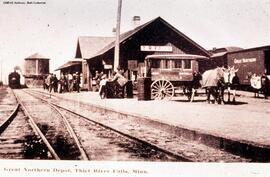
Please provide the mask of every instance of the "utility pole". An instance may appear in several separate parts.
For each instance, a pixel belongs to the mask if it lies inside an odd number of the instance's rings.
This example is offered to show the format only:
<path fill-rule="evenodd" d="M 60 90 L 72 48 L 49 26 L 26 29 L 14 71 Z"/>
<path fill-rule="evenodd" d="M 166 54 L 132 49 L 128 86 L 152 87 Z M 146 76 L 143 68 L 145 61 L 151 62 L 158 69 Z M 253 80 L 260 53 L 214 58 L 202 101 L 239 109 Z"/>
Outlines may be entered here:
<path fill-rule="evenodd" d="M 119 44 L 120 46 L 119 42 L 120 44 L 120 30 L 121 14 L 122 0 L 118 0 L 118 3 L 117 18 L 116 30 L 115 45 L 114 61 L 114 71 L 117 71 L 117 67 L 119 66 L 119 57 L 120 49 Z"/>

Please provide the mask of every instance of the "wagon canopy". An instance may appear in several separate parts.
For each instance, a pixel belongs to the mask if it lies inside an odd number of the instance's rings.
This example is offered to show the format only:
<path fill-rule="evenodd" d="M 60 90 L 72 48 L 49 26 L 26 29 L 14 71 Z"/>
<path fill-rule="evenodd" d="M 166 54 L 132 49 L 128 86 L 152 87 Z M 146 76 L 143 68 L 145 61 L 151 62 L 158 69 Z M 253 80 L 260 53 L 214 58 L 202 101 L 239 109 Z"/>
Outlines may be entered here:
<path fill-rule="evenodd" d="M 209 58 L 201 55 L 184 54 L 161 54 L 159 55 L 150 55 L 146 56 L 146 59 L 168 59 L 173 60 L 171 59 L 175 60 L 173 59 L 177 60 L 179 59 L 194 60 L 204 60 Z"/>

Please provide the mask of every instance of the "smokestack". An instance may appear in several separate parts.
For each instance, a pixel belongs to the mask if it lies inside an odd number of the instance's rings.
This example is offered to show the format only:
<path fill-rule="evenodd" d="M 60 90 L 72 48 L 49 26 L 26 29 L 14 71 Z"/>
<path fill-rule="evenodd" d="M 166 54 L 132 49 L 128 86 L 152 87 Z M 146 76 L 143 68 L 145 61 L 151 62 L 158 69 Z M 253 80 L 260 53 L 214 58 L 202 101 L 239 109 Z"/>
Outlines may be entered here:
<path fill-rule="evenodd" d="M 112 35 L 115 36 L 116 36 L 116 28 L 114 26 L 112 29 Z"/>
<path fill-rule="evenodd" d="M 134 16 L 132 22 L 133 20 L 133 27 L 134 29 L 138 27 L 139 25 L 140 27 L 140 20 L 141 20 L 140 16 Z"/>

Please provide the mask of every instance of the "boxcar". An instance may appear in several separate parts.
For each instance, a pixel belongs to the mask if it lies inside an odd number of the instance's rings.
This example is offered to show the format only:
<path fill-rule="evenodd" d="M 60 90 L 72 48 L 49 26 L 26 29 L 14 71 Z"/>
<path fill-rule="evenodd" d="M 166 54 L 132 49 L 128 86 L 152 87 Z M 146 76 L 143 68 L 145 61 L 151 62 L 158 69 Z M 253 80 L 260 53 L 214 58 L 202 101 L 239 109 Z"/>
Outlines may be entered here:
<path fill-rule="evenodd" d="M 254 48 L 242 50 L 235 52 L 230 52 L 227 54 L 227 58 L 228 66 L 230 67 L 235 66 L 233 67 L 238 68 L 238 72 L 237 72 L 241 86 L 250 86 L 250 79 L 253 74 L 259 75 L 260 76 L 264 74 L 269 75 L 270 75 L 270 46 L 265 46 L 263 47 Z"/>

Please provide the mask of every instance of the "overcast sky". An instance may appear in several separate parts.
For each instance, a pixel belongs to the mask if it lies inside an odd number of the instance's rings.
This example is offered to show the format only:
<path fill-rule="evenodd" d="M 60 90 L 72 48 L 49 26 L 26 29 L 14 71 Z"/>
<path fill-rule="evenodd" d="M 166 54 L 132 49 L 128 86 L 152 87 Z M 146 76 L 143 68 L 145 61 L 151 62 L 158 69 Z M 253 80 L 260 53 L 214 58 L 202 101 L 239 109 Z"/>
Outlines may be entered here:
<path fill-rule="evenodd" d="M 53 70 L 69 59 L 74 58 L 78 36 L 112 36 L 112 28 L 116 25 L 117 0 L 46 0 L 46 5 L 31 4 L 33 5 L 13 4 L 4 4 L 4 0 L 0 0 L 0 64 L 2 63 L 3 80 L 6 80 L 6 75 L 13 70 L 15 65 L 19 65 L 23 67 L 24 58 L 25 58 L 37 52 L 51 59 L 51 70 Z M 245 48 L 258 47 L 256 46 L 270 45 L 270 0 L 123 0 L 122 9 L 121 32 L 124 32 L 132 28 L 132 17 L 136 15 L 141 16 L 141 24 L 160 16 L 194 41 L 206 49 L 210 49 L 214 47 L 236 46 Z M 28 2 L 23 0 L 17 0 L 21 2 Z"/>

